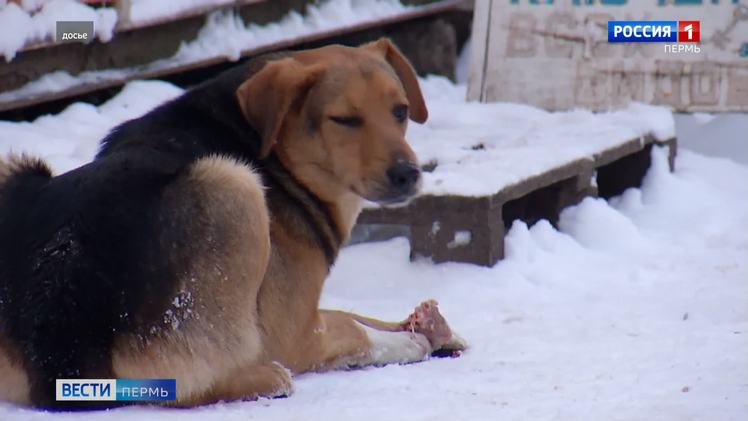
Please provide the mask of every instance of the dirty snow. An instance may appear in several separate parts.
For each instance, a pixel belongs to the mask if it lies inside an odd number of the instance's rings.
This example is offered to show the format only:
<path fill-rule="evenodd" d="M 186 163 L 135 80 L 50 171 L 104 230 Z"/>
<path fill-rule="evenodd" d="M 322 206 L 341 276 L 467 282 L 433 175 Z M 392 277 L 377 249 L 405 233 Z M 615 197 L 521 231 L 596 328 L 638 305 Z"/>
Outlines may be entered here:
<path fill-rule="evenodd" d="M 409 263 L 406 239 L 352 246 L 343 250 L 323 293 L 322 305 L 387 319 L 400 320 L 423 298 L 436 297 L 450 324 L 473 345 L 460 359 L 436 359 L 419 364 L 297 376 L 295 394 L 287 399 L 218 404 L 190 411 L 140 407 L 93 413 L 57 414 L 25 410 L 0 403 L 0 421 L 75 421 L 334 420 L 624 420 L 629 421 L 746 420 L 748 409 L 748 168 L 725 159 L 710 158 L 681 149 L 675 173 L 668 173 L 665 152 L 655 148 L 653 164 L 641 189 L 631 189 L 613 200 L 588 199 L 562 213 L 558 230 L 543 220 L 531 227 L 516 221 L 506 238 L 507 256 L 492 269 L 454 263 L 435 265 L 424 259 Z M 433 116 L 426 126 L 411 125 L 409 136 L 421 155 L 447 158 L 464 152 L 458 146 L 490 141 L 513 127 L 524 127 L 525 134 L 495 159 L 532 167 L 545 158 L 541 155 L 520 155 L 510 149 L 530 143 L 546 123 L 566 127 L 556 139 L 559 144 L 550 154 L 558 153 L 574 128 L 569 124 L 593 119 L 584 111 L 552 115 L 526 106 L 465 104 L 444 80 L 432 79 L 422 81 Z M 179 94 L 181 90 L 165 82 L 130 82 L 121 94 L 99 107 L 77 102 L 58 115 L 42 117 L 30 123 L 0 122 L 0 152 L 27 151 L 46 157 L 59 172 L 75 167 L 94 156 L 97 141 L 112 126 Z M 446 181 L 470 190 L 478 180 L 459 176 L 457 164 L 444 175 Z M 635 117 L 601 116 L 599 134 Z M 658 110 L 639 106 L 632 111 L 644 119 Z M 507 177 L 487 170 L 482 176 L 487 179 Z M 493 130 L 481 121 L 490 117 Z"/>

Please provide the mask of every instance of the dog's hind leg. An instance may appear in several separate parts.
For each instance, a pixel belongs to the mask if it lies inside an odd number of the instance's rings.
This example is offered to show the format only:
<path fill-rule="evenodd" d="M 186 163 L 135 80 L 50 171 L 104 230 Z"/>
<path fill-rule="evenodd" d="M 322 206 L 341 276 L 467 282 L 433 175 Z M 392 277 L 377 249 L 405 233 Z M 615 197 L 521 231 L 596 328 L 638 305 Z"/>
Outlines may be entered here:
<path fill-rule="evenodd" d="M 11 347 L 9 343 L 5 342 L 0 333 L 0 401 L 18 404 L 30 404 L 30 387 L 27 375 L 20 360 L 20 356 L 17 351 Z"/>
<path fill-rule="evenodd" d="M 272 364 L 265 364 L 262 335 L 258 323 L 257 295 L 267 268 L 270 253 L 269 218 L 260 177 L 247 165 L 228 158 L 214 156 L 198 160 L 185 175 L 178 179 L 165 191 L 160 212 L 163 230 L 156 242 L 162 245 L 161 255 L 178 263 L 173 275 L 173 292 L 160 301 L 166 306 L 137 314 L 151 314 L 150 320 L 141 320 L 135 331 L 119 337 L 113 351 L 113 369 L 119 378 L 175 378 L 177 382 L 177 405 L 195 405 L 228 400 L 290 393 L 290 380 L 285 370 Z"/>

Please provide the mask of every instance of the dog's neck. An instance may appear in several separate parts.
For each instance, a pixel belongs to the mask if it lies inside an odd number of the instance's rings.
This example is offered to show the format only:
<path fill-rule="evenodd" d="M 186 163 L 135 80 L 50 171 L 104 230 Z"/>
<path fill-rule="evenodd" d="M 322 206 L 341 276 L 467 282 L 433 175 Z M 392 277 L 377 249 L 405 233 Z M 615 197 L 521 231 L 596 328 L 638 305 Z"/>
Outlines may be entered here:
<path fill-rule="evenodd" d="M 301 166 L 294 175 L 300 184 L 312 194 L 319 199 L 322 205 L 326 207 L 334 222 L 336 232 L 343 242 L 347 241 L 350 235 L 352 229 L 362 208 L 363 200 L 356 194 L 350 190 L 341 188 L 333 188 L 324 181 L 325 177 L 320 177 L 320 173 L 310 177 L 309 172 L 317 172 L 317 168 Z"/>
<path fill-rule="evenodd" d="M 356 194 L 350 191 L 344 191 L 339 194 L 337 198 L 335 198 L 330 201 L 324 200 L 330 211 L 339 225 L 339 229 L 343 236 L 343 242 L 348 241 L 352 229 L 355 224 L 363 204 L 363 200 Z"/>
<path fill-rule="evenodd" d="M 337 195 L 330 195 L 331 191 L 313 183 L 307 183 L 303 173 L 289 171 L 275 153 L 266 159 L 255 162 L 256 169 L 263 175 L 263 180 L 267 189 L 266 195 L 273 219 L 282 219 L 286 221 L 286 225 L 292 227 L 293 235 L 298 235 L 317 243 L 326 256 L 328 267 L 333 264 L 339 249 L 346 241 L 361 209 L 362 199 L 351 192 L 341 192 Z M 295 206 L 289 206 L 289 200 L 293 202 Z"/>
<path fill-rule="evenodd" d="M 343 243 L 348 240 L 352 229 L 363 206 L 363 199 L 350 189 L 341 185 L 330 172 L 323 169 L 317 165 L 301 162 L 290 162 L 290 157 L 286 156 L 282 148 L 278 148 L 276 155 L 279 161 L 294 178 L 302 186 L 319 200 L 333 220 L 336 233 Z"/>

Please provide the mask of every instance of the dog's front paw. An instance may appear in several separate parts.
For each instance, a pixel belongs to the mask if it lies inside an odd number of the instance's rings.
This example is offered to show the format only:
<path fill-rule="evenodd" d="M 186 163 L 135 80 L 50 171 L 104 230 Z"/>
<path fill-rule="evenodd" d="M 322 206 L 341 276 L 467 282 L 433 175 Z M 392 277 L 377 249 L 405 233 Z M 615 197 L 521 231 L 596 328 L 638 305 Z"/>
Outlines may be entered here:
<path fill-rule="evenodd" d="M 427 337 L 436 356 L 455 356 L 467 348 L 467 342 L 457 334 L 453 332 L 444 318 L 439 311 L 437 301 L 432 299 L 424 302 L 417 306 L 414 311 L 403 323 L 403 329 L 416 333 L 420 333 Z"/>

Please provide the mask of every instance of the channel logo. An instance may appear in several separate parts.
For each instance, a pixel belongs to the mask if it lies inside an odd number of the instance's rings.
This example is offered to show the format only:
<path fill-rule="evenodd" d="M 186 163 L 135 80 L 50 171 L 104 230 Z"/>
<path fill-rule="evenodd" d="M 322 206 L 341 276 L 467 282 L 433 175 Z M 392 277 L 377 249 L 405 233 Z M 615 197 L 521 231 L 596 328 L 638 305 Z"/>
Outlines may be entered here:
<path fill-rule="evenodd" d="M 696 43 L 700 42 L 700 21 L 608 21 L 608 42 L 613 43 L 648 42 L 692 42 Z"/>
<path fill-rule="evenodd" d="M 176 379 L 171 379 L 56 379 L 56 401 L 176 401 Z"/>
<path fill-rule="evenodd" d="M 700 42 L 700 21 L 678 21 L 678 42 Z"/>

